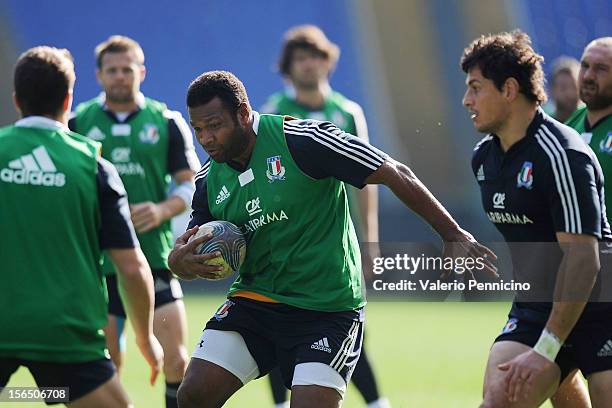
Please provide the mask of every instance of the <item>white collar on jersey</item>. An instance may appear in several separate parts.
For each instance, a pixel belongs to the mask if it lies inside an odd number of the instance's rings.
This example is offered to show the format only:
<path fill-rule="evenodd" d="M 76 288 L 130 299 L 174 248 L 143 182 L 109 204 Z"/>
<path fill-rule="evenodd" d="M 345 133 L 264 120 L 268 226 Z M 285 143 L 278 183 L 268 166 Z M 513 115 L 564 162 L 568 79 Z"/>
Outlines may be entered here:
<path fill-rule="evenodd" d="M 19 120 L 15 124 L 15 126 L 20 127 L 35 128 L 39 128 L 55 130 L 62 130 L 66 131 L 69 130 L 67 126 L 60 122 L 46 117 L 40 116 L 29 116 Z"/>
<path fill-rule="evenodd" d="M 258 134 L 258 130 L 260 121 L 260 115 L 257 111 L 253 110 L 252 111 L 253 124 L 252 127 L 256 135 Z"/>
<path fill-rule="evenodd" d="M 136 96 L 135 101 L 139 109 L 143 109 L 145 105 L 145 97 L 143 93 L 139 92 Z M 98 97 L 98 102 L 102 107 L 106 107 L 106 96 L 104 92 L 101 92 Z"/>

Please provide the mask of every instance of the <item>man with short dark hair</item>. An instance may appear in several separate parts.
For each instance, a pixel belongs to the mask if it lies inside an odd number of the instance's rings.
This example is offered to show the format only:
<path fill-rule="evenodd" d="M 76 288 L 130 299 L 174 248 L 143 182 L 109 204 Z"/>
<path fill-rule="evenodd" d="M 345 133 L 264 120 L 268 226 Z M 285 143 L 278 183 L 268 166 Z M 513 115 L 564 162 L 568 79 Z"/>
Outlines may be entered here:
<path fill-rule="evenodd" d="M 193 178 L 200 164 L 194 150 L 191 133 L 180 112 L 168 110 L 165 104 L 146 97 L 140 92 L 140 86 L 145 77 L 144 54 L 139 44 L 129 37 L 113 36 L 96 47 L 97 78 L 104 91 L 100 96 L 77 106 L 74 118 L 69 122 L 72 129 L 102 143 L 102 156 L 114 164 L 126 187 L 130 204 L 130 213 L 144 252 L 152 270 L 156 289 L 154 328 L 164 349 L 164 372 L 166 383 L 166 404 L 168 408 L 176 407 L 176 393 L 187 364 L 187 352 L 184 344 L 187 333 L 185 312 L 180 284 L 167 267 L 167 256 L 172 246 L 171 219 L 188 208 L 194 191 Z M 105 257 L 104 265 L 109 293 L 109 323 L 105 330 L 108 346 L 115 364 L 120 369 L 125 351 L 125 312 L 117 286 L 113 263 Z M 174 189 L 168 193 L 171 176 L 175 183 Z"/>
<path fill-rule="evenodd" d="M 138 346 L 151 368 L 151 384 L 161 368 L 163 352 L 153 332 L 153 285 L 148 264 L 140 248 L 131 221 L 124 187 L 113 166 L 99 156 L 99 144 L 68 130 L 66 124 L 72 101 L 72 91 L 75 79 L 72 57 L 68 51 L 49 47 L 35 47 L 21 55 L 16 65 L 14 77 L 14 100 L 21 117 L 14 125 L 0 129 L 0 211 L 3 215 L 0 230 L 3 237 L 10 237 L 0 245 L 2 268 L 0 275 L 0 334 L 0 388 L 4 387 L 19 366 L 27 366 L 39 387 L 68 387 L 64 402 L 69 402 L 71 407 L 126 407 L 130 405 L 109 358 L 102 329 L 106 323 L 106 297 L 102 271 L 100 266 L 102 250 L 106 250 L 118 269 L 119 283 L 125 295 Z"/>
<path fill-rule="evenodd" d="M 586 302 L 599 286 L 600 266 L 598 241 L 611 241 L 612 235 L 604 212 L 603 175 L 597 159 L 575 131 L 547 116 L 539 106 L 546 100 L 543 84 L 542 57 L 532 49 L 530 38 L 520 31 L 478 37 L 465 49 L 460 65 L 466 74 L 467 89 L 463 100 L 477 131 L 489 134 L 477 144 L 472 161 L 472 168 L 481 189 L 483 206 L 488 216 L 509 244 L 515 280 L 526 281 L 540 289 L 536 299 L 518 295 L 513 303 L 508 322 L 490 350 L 484 381 L 484 400 L 481 407 L 536 407 L 552 396 L 563 379 L 580 369 L 588 379 L 593 407 L 612 406 L 612 356 L 601 351 L 612 336 L 611 303 Z"/>
<path fill-rule="evenodd" d="M 345 132 L 356 136 L 368 142 L 368 130 L 362 107 L 330 88 L 329 79 L 337 63 L 340 51 L 338 47 L 328 39 L 320 28 L 312 25 L 295 26 L 286 32 L 278 65 L 279 70 L 287 84 L 287 89 L 271 96 L 262 108 L 261 112 L 290 116 L 303 119 L 312 119 L 332 122 Z M 351 218 L 355 226 L 359 242 L 368 243 L 368 250 L 363 253 L 370 258 L 376 258 L 379 239 L 378 228 L 378 190 L 376 185 L 369 185 L 360 190 L 347 186 Z M 374 374 L 364 347 L 351 378 L 367 404 L 367 408 L 383 408 L 390 407 L 389 400 L 380 396 Z M 285 405 L 287 390 L 283 384 L 279 369 L 273 369 L 269 375 L 276 407 Z"/>
<path fill-rule="evenodd" d="M 211 157 L 197 175 L 190 229 L 177 240 L 169 258 L 169 266 L 183 279 L 213 278 L 220 268 L 203 263 L 217 254 L 195 255 L 194 248 L 211 237 L 205 236 L 187 242 L 203 223 L 216 219 L 229 221 L 242 228 L 247 237 L 247 256 L 229 292 L 227 300 L 208 323 L 193 355 L 179 392 L 180 407 L 220 406 L 243 385 L 279 366 L 286 386 L 291 389 L 291 407 L 336 407 L 340 405 L 361 349 L 365 299 L 363 293 L 359 247 L 348 209 L 345 182 L 362 189 L 367 184 L 385 184 L 410 208 L 425 219 L 445 242 L 445 256 L 495 257 L 489 250 L 475 242 L 469 233 L 461 229 L 450 215 L 408 168 L 366 142 L 341 130 L 330 122 L 296 119 L 285 116 L 259 114 L 251 109 L 246 91 L 238 78 L 224 70 L 203 73 L 190 84 L 187 99 L 190 121 L 198 140 Z"/>
<path fill-rule="evenodd" d="M 580 64 L 577 60 L 571 57 L 563 56 L 554 60 L 552 64 L 552 70 L 550 78 L 550 94 L 554 109 L 550 116 L 563 123 L 572 116 L 581 105 L 578 87 L 578 76 Z"/>

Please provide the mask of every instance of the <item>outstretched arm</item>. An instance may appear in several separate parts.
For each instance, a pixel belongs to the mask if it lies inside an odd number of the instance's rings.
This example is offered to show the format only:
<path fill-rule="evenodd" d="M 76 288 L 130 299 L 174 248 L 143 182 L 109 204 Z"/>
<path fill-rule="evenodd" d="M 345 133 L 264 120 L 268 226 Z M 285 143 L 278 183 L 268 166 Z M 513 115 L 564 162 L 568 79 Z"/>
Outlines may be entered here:
<path fill-rule="evenodd" d="M 384 163 L 364 181 L 368 184 L 383 184 L 390 188 L 393 192 L 403 203 L 420 216 L 439 234 L 445 244 L 445 256 L 452 257 L 469 257 L 495 260 L 496 256 L 492 251 L 476 242 L 470 233 L 462 229 L 442 205 L 412 171 L 409 167 L 388 157 Z M 485 270 L 497 276 L 496 269 L 490 262 L 484 262 Z"/>

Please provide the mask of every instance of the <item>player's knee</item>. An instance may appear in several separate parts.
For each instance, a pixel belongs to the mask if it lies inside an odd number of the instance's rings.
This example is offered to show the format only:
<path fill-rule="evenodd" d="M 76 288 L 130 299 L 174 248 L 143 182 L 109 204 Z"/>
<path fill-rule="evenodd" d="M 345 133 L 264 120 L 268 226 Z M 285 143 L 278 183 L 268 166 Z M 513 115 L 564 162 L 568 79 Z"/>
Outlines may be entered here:
<path fill-rule="evenodd" d="M 188 364 L 188 360 L 186 352 L 179 352 L 172 355 L 166 355 L 164 361 L 164 372 L 165 376 L 176 380 L 182 379 L 185 373 Z"/>

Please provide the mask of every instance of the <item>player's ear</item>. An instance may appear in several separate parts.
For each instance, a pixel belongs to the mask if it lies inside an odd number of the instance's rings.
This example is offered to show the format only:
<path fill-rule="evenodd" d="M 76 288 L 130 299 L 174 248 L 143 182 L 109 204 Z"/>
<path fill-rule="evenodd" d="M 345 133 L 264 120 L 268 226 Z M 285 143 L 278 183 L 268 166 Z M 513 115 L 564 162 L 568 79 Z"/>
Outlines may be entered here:
<path fill-rule="evenodd" d="M 97 81 L 100 86 L 102 86 L 101 76 L 102 74 L 101 68 L 96 68 L 96 72 L 95 73 Z"/>
<path fill-rule="evenodd" d="M 64 99 L 62 108 L 64 112 L 70 112 L 72 106 L 73 98 L 73 90 L 69 90 Z"/>
<path fill-rule="evenodd" d="M 510 102 L 514 101 L 518 96 L 520 91 L 520 87 L 518 82 L 515 78 L 511 77 L 506 80 L 502 89 L 502 92 L 505 98 Z"/>
<path fill-rule="evenodd" d="M 237 116 L 238 122 L 242 128 L 246 128 L 248 125 L 251 114 L 251 111 L 249 107 L 246 103 L 241 103 L 238 108 L 237 112 Z"/>
<path fill-rule="evenodd" d="M 146 76 L 146 67 L 143 65 L 141 65 L 140 68 L 140 82 L 141 84 L 144 80 Z"/>

